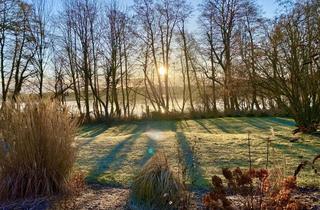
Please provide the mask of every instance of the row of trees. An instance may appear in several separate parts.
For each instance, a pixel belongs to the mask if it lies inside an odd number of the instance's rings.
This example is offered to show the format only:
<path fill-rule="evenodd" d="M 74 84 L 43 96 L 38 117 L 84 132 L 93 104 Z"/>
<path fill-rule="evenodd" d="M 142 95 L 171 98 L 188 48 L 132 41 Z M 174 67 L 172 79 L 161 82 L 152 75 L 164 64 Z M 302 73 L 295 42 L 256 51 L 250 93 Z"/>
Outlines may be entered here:
<path fill-rule="evenodd" d="M 295 3 L 286 1 L 282 6 L 282 14 L 272 20 L 264 18 L 254 0 L 202 0 L 201 4 L 195 9 L 188 0 L 135 0 L 133 5 L 126 8 L 115 1 L 99 2 L 92 0 L 64 0 L 58 16 L 50 13 L 48 2 L 44 0 L 34 0 L 31 4 L 21 0 L 2 0 L 0 4 L 1 25 L 0 48 L 1 92 L 3 102 L 12 99 L 16 100 L 18 95 L 31 92 L 42 97 L 47 93 L 63 102 L 73 99 L 79 112 L 88 119 L 93 116 L 98 117 L 129 117 L 140 112 L 168 112 L 173 111 L 184 112 L 251 111 L 265 109 L 284 109 L 293 115 L 299 126 L 313 130 L 320 121 L 320 58 L 320 6 L 318 0 L 306 0 Z M 197 24 L 193 23 L 194 9 L 198 11 Z"/>

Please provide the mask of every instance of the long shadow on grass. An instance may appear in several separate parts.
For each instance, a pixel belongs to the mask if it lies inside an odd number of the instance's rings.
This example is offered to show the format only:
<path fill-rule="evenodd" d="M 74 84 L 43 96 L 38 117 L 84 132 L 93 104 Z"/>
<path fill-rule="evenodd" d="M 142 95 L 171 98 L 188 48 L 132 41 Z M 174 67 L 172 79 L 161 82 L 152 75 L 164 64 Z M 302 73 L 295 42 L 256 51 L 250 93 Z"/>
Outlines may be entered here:
<path fill-rule="evenodd" d="M 204 124 L 202 120 L 201 120 L 195 119 L 197 120 L 193 120 L 198 124 L 205 130 L 209 133 L 212 134 L 211 130 Z"/>
<path fill-rule="evenodd" d="M 117 131 L 113 132 L 112 135 L 116 136 L 129 134 L 133 134 L 133 132 L 140 132 L 137 130 L 141 128 L 137 127 L 139 126 L 134 124 L 129 123 L 126 123 L 122 124 L 114 125 L 120 127 Z"/>
<path fill-rule="evenodd" d="M 294 121 L 293 123 L 288 120 L 278 118 L 270 117 L 262 117 L 260 118 L 247 118 L 254 121 L 256 125 L 256 126 L 260 127 L 261 130 L 265 127 L 264 131 L 265 130 L 268 128 L 272 128 L 276 131 L 281 131 L 294 129 L 291 127 L 295 125 Z"/>
<path fill-rule="evenodd" d="M 266 131 L 272 127 L 270 126 L 269 126 L 262 120 L 258 118 L 254 117 L 255 118 L 245 117 L 239 117 L 238 119 L 250 125 L 251 126 L 256 128 L 262 131 Z"/>
<path fill-rule="evenodd" d="M 81 131 L 80 137 L 85 138 L 87 139 L 81 139 L 77 141 L 79 141 L 78 148 L 81 148 L 86 146 L 90 144 L 96 140 L 97 139 L 96 137 L 106 132 L 114 127 L 117 127 L 117 124 L 110 125 L 104 124 L 100 123 L 102 124 L 88 125 L 84 126 Z M 132 125 L 128 124 L 119 124 L 120 128 L 118 131 L 112 133 L 113 136 L 126 135 L 124 134 L 133 133 L 130 131 L 135 131 L 137 130 L 137 126 Z"/>
<path fill-rule="evenodd" d="M 139 133 L 131 136 L 122 141 L 113 147 L 113 149 L 104 156 L 96 160 L 96 165 L 94 169 L 89 173 L 87 177 L 87 181 L 90 183 L 95 183 L 99 181 L 97 180 L 103 173 L 111 169 L 113 169 L 113 165 L 116 164 L 115 168 L 116 167 L 120 168 L 123 162 L 124 162 L 126 158 L 128 153 L 129 153 L 131 148 L 135 142 L 141 135 L 141 133 Z M 110 184 L 119 184 L 117 183 L 107 183 Z"/>
<path fill-rule="evenodd" d="M 232 134 L 241 132 L 242 130 L 243 129 L 239 126 L 232 126 L 232 122 L 229 122 L 225 120 L 222 118 L 217 118 L 213 119 L 209 119 L 209 121 L 213 124 L 220 130 L 224 133 Z"/>
<path fill-rule="evenodd" d="M 95 141 L 96 137 L 107 131 L 110 127 L 110 125 L 101 123 L 100 124 L 96 124 L 86 125 L 81 128 L 79 136 L 83 138 L 89 138 L 87 139 L 83 139 L 79 140 L 80 144 L 76 147 L 80 148 L 85 146 Z"/>
<path fill-rule="evenodd" d="M 299 149 L 301 149 L 305 151 L 307 153 L 311 155 L 312 155 L 316 156 L 314 155 L 320 154 L 320 147 L 316 145 L 309 144 L 301 142 L 297 142 L 293 143 L 293 146 Z M 320 140 L 319 138 L 318 141 Z"/>
<path fill-rule="evenodd" d="M 88 137 L 93 138 L 91 137 L 96 137 L 101 134 L 103 133 L 111 127 L 110 125 L 103 123 L 99 123 L 101 124 L 95 124 L 87 125 L 83 126 L 80 132 L 80 136 L 83 137 Z"/>
<path fill-rule="evenodd" d="M 157 148 L 158 146 L 156 140 L 152 139 L 153 138 L 148 138 L 148 141 L 145 148 L 145 152 L 142 158 L 135 163 L 135 165 L 137 165 L 141 167 L 157 152 Z"/>
<path fill-rule="evenodd" d="M 273 143 L 273 147 L 274 147 L 279 150 L 281 150 L 281 152 L 285 155 L 287 155 L 293 158 L 303 158 L 303 154 L 294 151 L 295 149 L 294 147 L 290 147 L 289 145 L 278 143 Z"/>
<path fill-rule="evenodd" d="M 207 180 L 205 178 L 203 174 L 203 171 L 199 165 L 198 157 L 196 157 L 195 153 L 194 155 L 192 149 L 187 139 L 187 138 L 183 132 L 177 132 L 176 135 L 178 143 L 181 149 L 185 164 L 186 164 L 188 169 L 188 173 L 190 177 L 192 186 L 191 187 L 195 189 L 200 189 L 208 186 L 209 184 Z"/>
<path fill-rule="evenodd" d="M 269 121 L 273 123 L 275 123 L 281 126 L 292 127 L 296 126 L 296 123 L 295 122 L 288 119 L 275 117 L 267 117 L 262 119 Z"/>
<path fill-rule="evenodd" d="M 189 132 L 190 130 L 190 126 L 188 122 L 188 120 L 180 120 L 182 121 L 177 121 L 176 124 L 176 128 L 177 126 L 176 131 L 180 130 L 178 131 Z"/>
<path fill-rule="evenodd" d="M 175 132 L 177 129 L 176 121 L 166 120 L 156 120 L 152 121 L 148 121 L 146 122 L 149 126 L 150 130 L 151 129 L 162 131 L 171 131 Z"/>
<path fill-rule="evenodd" d="M 299 158 L 305 158 L 305 155 L 309 155 L 318 154 L 320 151 L 316 146 L 298 142 L 296 143 L 281 144 L 280 142 L 274 141 L 272 145 L 277 149 L 281 150 L 283 154 L 288 155 L 292 157 Z M 284 141 L 289 142 L 289 140 L 290 138 L 283 135 L 278 135 L 276 136 L 282 139 L 281 141 Z"/>

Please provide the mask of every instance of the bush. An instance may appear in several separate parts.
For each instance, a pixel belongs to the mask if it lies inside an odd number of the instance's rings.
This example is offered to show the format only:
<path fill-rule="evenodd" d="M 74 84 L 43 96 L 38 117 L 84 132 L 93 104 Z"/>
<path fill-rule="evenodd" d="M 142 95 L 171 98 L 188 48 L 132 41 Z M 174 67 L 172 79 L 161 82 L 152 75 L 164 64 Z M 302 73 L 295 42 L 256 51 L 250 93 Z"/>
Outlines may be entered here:
<path fill-rule="evenodd" d="M 185 188 L 178 178 L 174 174 L 171 170 L 167 161 L 166 156 L 162 153 L 157 153 L 145 164 L 143 168 L 140 172 L 135 178 L 132 185 L 131 198 L 131 207 L 137 209 L 177 209 L 178 207 L 184 199 Z"/>
<path fill-rule="evenodd" d="M 0 130 L 0 137 L 2 134 L 2 147 L 0 146 L 0 200 L 9 200 L 21 198 L 31 198 L 39 196 L 46 196 L 61 192 L 66 189 L 66 181 L 72 169 L 75 158 L 75 149 L 74 142 L 77 126 L 75 121 L 71 119 L 66 107 L 63 107 L 56 103 L 49 101 L 42 101 L 36 102 L 28 101 L 24 103 L 18 102 L 19 103 L 6 104 L 1 113 Z"/>
<path fill-rule="evenodd" d="M 273 180 L 266 169 L 260 169 L 242 170 L 239 168 L 234 169 L 236 170 L 223 169 L 223 175 L 227 182 L 227 188 L 223 184 L 223 180 L 217 176 L 212 176 L 212 190 L 204 196 L 203 201 L 205 208 L 209 210 L 214 209 L 248 209 L 257 210 L 272 209 L 297 210 L 308 209 L 301 202 L 292 196 L 296 188 L 296 177 L 292 176 L 279 180 Z M 240 197 L 239 202 L 237 205 L 227 198 L 227 191 L 230 191 Z"/>

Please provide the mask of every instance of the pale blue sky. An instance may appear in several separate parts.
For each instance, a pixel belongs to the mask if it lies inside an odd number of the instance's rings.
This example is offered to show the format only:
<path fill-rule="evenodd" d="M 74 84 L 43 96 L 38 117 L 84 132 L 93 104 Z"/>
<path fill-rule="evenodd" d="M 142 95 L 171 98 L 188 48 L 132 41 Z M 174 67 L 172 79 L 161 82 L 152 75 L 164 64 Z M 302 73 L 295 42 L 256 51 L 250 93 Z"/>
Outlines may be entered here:
<path fill-rule="evenodd" d="M 256 0 L 257 4 L 263 13 L 262 15 L 268 18 L 271 18 L 275 16 L 277 11 L 278 4 L 277 4 L 276 0 Z M 193 16 L 191 21 L 190 22 L 190 26 L 197 25 L 197 11 L 198 5 L 203 1 L 201 0 L 188 0 L 192 3 L 194 12 L 193 11 Z M 61 8 L 62 2 L 65 0 L 47 0 L 52 6 L 53 11 L 59 12 Z M 118 1 L 120 5 L 125 5 L 125 7 L 129 7 L 133 4 L 134 0 L 116 0 Z M 111 0 L 98 0 L 96 1 L 103 2 L 107 2 Z M 31 1 L 33 0 L 28 0 Z"/>
<path fill-rule="evenodd" d="M 263 10 L 264 14 L 264 16 L 269 17 L 267 18 L 271 18 L 275 16 L 276 14 L 278 3 L 277 5 L 276 0 L 257 0 L 257 4 L 260 5 L 262 10 Z"/>
<path fill-rule="evenodd" d="M 257 4 L 262 7 L 260 7 L 266 17 L 271 18 L 275 16 L 276 12 L 277 5 L 276 0 L 256 0 Z M 201 3 L 203 1 L 201 0 L 188 0 L 193 4 L 194 8 L 195 10 L 197 6 L 197 5 Z M 120 2 L 127 4 L 132 4 L 134 0 L 117 0 Z"/>

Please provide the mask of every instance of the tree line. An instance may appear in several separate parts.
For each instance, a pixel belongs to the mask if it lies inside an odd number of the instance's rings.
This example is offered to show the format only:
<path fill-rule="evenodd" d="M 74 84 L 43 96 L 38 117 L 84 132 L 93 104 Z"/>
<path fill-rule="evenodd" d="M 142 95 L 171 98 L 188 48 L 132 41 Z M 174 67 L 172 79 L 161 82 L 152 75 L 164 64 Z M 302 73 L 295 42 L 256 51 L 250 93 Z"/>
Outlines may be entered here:
<path fill-rule="evenodd" d="M 62 102 L 73 101 L 77 110 L 85 119 L 96 118 L 126 118 L 135 115 L 138 109 L 148 116 L 151 112 L 164 113 L 177 112 L 181 113 L 200 112 L 204 113 L 273 110 L 284 110 L 292 115 L 300 128 L 310 131 L 315 131 L 320 120 L 320 3 L 316 0 L 290 1 L 279 1 L 280 14 L 272 19 L 264 17 L 255 0 L 202 0 L 196 7 L 188 0 L 135 0 L 132 6 L 124 5 L 115 0 L 106 1 L 84 0 L 63 0 L 59 7 L 53 5 L 55 1 L 37 0 L 28 1 L 18 0 L 1 0 L 0 5 L 0 51 L 1 97 L 2 102 L 17 100 L 20 95 L 31 94 L 43 97 L 56 98 Z M 53 7 L 59 11 L 53 12 Z"/>

